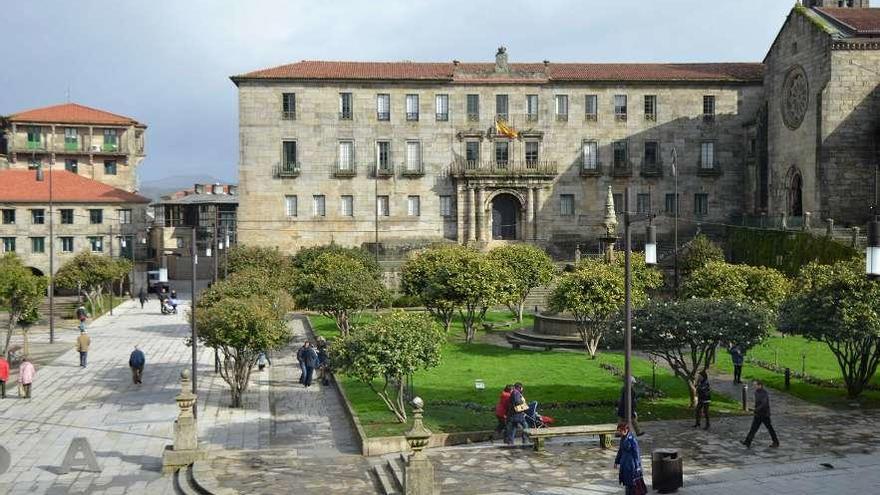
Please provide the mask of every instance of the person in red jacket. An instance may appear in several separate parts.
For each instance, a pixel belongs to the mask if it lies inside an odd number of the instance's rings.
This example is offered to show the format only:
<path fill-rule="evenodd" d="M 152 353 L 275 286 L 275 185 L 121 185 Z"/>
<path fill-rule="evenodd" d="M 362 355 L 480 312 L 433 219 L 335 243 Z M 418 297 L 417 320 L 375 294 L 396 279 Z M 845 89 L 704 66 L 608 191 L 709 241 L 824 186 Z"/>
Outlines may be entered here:
<path fill-rule="evenodd" d="M 510 396 L 514 385 L 508 384 L 503 390 L 499 396 L 499 400 L 496 406 L 495 411 L 496 418 L 499 420 L 495 430 L 496 433 L 502 433 L 505 431 L 507 420 L 507 412 L 509 408 Z"/>
<path fill-rule="evenodd" d="M 9 377 L 9 366 L 8 362 L 4 357 L 0 356 L 0 399 L 7 397 L 6 396 L 6 383 Z"/>

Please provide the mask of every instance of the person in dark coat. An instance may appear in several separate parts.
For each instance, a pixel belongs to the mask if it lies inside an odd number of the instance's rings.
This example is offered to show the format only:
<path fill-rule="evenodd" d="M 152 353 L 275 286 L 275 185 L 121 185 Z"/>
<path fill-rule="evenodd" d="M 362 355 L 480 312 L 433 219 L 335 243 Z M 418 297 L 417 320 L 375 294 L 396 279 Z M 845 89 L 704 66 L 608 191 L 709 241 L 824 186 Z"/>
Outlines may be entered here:
<path fill-rule="evenodd" d="M 306 375 L 306 368 L 304 362 L 304 356 L 305 350 L 311 345 L 307 339 L 303 344 L 298 350 L 296 354 L 296 358 L 300 368 L 301 374 L 299 380 L 299 384 L 304 384 Z"/>
<path fill-rule="evenodd" d="M 741 384 L 742 367 L 744 362 L 744 353 L 742 349 L 739 345 L 733 345 L 729 350 L 729 351 L 734 369 L 734 384 Z"/>
<path fill-rule="evenodd" d="M 142 287 L 139 292 L 138 297 L 140 303 L 141 309 L 143 309 L 146 301 L 147 301 L 147 295 L 144 289 Z"/>
<path fill-rule="evenodd" d="M 749 449 L 757 431 L 762 424 L 766 427 L 771 437 L 772 443 L 769 447 L 775 448 L 779 447 L 779 441 L 771 422 L 770 405 L 769 395 L 761 381 L 755 381 L 755 404 L 753 421 L 749 432 L 746 438 L 742 443 Z"/>
<path fill-rule="evenodd" d="M 315 368 L 318 366 L 318 357 L 315 348 L 310 345 L 305 348 L 303 352 L 303 364 L 305 367 L 305 378 L 303 383 L 305 387 L 310 387 L 314 373 Z"/>
<path fill-rule="evenodd" d="M 631 377 L 631 384 L 632 422 L 633 428 L 637 436 L 641 436 L 644 432 L 641 428 L 637 420 L 637 399 L 635 391 L 635 386 L 636 382 L 635 377 Z M 627 423 L 625 398 L 626 396 L 626 387 L 624 386 L 621 391 L 617 409 L 617 415 L 620 423 Z"/>
<path fill-rule="evenodd" d="M 523 385 L 517 381 L 511 392 L 508 410 L 504 444 L 513 445 L 516 432 L 518 426 L 525 430 L 527 426 L 525 420 L 525 410 L 521 411 L 516 411 L 517 405 L 527 404 L 526 400 L 523 394 Z"/>
<path fill-rule="evenodd" d="M 131 369 L 133 382 L 135 384 L 142 384 L 142 376 L 145 365 L 145 354 L 136 345 L 134 349 L 130 354 L 129 365 Z"/>
<path fill-rule="evenodd" d="M 624 485 L 626 495 L 644 494 L 648 492 L 643 479 L 643 474 L 640 456 L 640 449 L 636 438 L 629 429 L 626 423 L 623 423 L 618 426 L 618 434 L 621 438 L 619 450 L 615 458 L 614 468 L 618 469 L 619 477 L 619 484 Z"/>
<path fill-rule="evenodd" d="M 702 371 L 699 375 L 698 382 L 696 386 L 697 398 L 697 402 L 695 414 L 695 428 L 699 428 L 701 425 L 701 416 L 705 417 L 705 425 L 704 429 L 708 430 L 710 425 L 709 412 L 709 406 L 711 402 L 711 389 L 708 377 L 706 372 Z"/>

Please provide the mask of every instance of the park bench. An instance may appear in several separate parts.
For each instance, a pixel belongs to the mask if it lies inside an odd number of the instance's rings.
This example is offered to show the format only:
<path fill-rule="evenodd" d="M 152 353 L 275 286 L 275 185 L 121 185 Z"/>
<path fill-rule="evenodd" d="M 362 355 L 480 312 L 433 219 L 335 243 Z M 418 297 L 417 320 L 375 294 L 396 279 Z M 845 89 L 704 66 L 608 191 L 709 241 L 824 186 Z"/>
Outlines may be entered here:
<path fill-rule="evenodd" d="M 616 435 L 617 431 L 617 424 L 599 424 L 595 425 L 566 426 L 562 427 L 529 428 L 524 430 L 524 434 L 532 440 L 535 452 L 544 450 L 544 439 L 553 437 L 576 436 L 598 435 L 601 448 L 606 449 L 612 447 L 612 436 Z"/>

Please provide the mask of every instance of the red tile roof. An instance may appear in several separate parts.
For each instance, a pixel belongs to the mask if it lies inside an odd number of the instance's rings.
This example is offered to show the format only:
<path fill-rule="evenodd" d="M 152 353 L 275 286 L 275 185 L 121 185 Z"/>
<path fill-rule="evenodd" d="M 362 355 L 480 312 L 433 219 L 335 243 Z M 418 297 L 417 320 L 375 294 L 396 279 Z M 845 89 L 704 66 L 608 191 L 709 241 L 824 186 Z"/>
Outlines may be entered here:
<path fill-rule="evenodd" d="M 510 73 L 495 74 L 493 63 L 443 63 L 303 61 L 252 72 L 232 77 L 233 81 L 253 79 L 369 80 L 431 80 L 464 83 L 541 83 L 553 81 L 688 81 L 755 82 L 762 81 L 764 66 L 759 63 L 714 63 L 650 64 L 632 63 L 610 64 L 570 63 L 540 63 L 510 64 Z"/>
<path fill-rule="evenodd" d="M 817 11 L 840 24 L 847 29 L 853 34 L 859 36 L 865 36 L 880 35 L 880 9 L 874 8 L 818 8 Z"/>
<path fill-rule="evenodd" d="M 62 104 L 19 112 L 9 116 L 9 121 L 16 122 L 51 123 L 74 124 L 117 125 L 147 127 L 131 118 L 73 103 Z"/>
<path fill-rule="evenodd" d="M 59 203 L 150 203 L 149 199 L 67 171 L 54 169 L 51 174 L 53 201 Z M 36 170 L 0 170 L 0 203 L 48 203 L 49 197 L 49 170 L 45 172 L 44 181 L 36 181 Z"/>

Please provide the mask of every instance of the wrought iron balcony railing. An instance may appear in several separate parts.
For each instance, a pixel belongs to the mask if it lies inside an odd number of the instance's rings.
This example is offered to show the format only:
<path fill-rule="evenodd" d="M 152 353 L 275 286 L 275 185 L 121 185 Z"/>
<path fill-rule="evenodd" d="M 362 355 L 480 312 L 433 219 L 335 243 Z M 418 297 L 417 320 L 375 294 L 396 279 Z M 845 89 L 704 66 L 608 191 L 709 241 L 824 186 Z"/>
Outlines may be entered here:
<path fill-rule="evenodd" d="M 502 162 L 496 161 L 471 161 L 460 159 L 453 162 L 450 169 L 451 175 L 458 176 L 515 177 L 541 176 L 542 177 L 553 176 L 557 175 L 557 162 L 550 160 L 524 161 L 520 160 L 516 161 L 510 160 Z"/>

